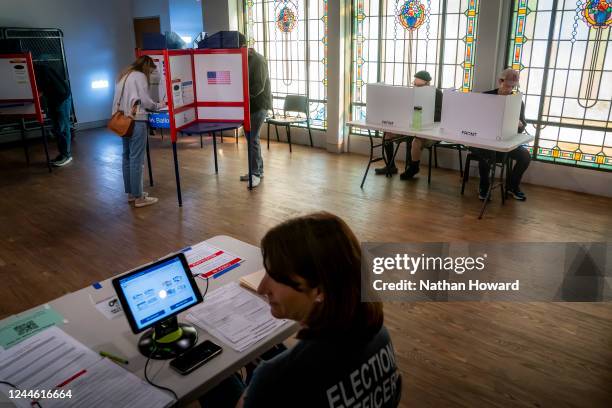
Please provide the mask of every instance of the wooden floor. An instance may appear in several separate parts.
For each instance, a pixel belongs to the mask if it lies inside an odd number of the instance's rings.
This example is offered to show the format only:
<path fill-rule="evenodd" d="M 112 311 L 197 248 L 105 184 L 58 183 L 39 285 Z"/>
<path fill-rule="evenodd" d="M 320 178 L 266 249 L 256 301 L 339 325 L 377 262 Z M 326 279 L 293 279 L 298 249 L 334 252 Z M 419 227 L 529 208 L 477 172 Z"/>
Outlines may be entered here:
<path fill-rule="evenodd" d="M 510 201 L 502 208 L 497 194 L 482 221 L 476 219 L 480 203 L 476 197 L 476 178 L 472 179 L 465 196 L 459 196 L 460 182 L 457 171 L 435 170 L 430 188 L 424 175 L 411 182 L 369 175 L 363 190 L 358 187 L 367 161 L 363 155 L 332 155 L 323 150 L 295 146 L 291 155 L 286 144 L 273 143 L 268 152 L 264 145 L 265 177 L 260 187 L 250 193 L 237 178 L 246 170 L 246 150 L 243 138 L 237 146 L 229 136 L 220 150 L 220 173 L 215 176 L 210 145 L 201 150 L 197 137 L 182 139 L 179 146 L 184 206 L 177 206 L 170 144 L 155 137 L 151 141 L 155 187 L 148 189 L 161 203 L 144 209 L 129 208 L 123 192 L 121 170 L 121 140 L 104 130 L 81 131 L 74 146 L 75 163 L 48 174 L 43 164 L 41 145 L 31 146 L 33 164 L 27 169 L 21 148 L 0 150 L 0 279 L 0 317 L 19 312 L 104 279 L 185 246 L 224 233 L 256 245 L 268 228 L 292 216 L 323 209 L 342 216 L 362 241 L 583 241 L 612 241 L 612 199 L 526 185 L 527 202 Z M 386 303 L 386 323 L 392 335 L 404 381 L 403 407 L 610 407 L 612 402 L 612 304 L 562 303 Z"/>

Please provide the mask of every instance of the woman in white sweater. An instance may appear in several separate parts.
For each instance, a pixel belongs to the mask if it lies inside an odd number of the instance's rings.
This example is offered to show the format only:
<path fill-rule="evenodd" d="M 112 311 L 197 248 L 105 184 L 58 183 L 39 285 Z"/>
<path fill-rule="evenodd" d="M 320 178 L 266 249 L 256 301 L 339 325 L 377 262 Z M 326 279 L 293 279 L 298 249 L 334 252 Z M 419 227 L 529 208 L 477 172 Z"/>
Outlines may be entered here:
<path fill-rule="evenodd" d="M 113 114 L 118 110 L 131 117 L 135 120 L 132 136 L 123 138 L 123 154 L 122 158 L 124 183 L 125 191 L 128 195 L 128 203 L 134 203 L 134 207 L 142 207 L 154 204 L 159 200 L 143 191 L 143 168 L 146 144 L 147 130 L 146 124 L 147 116 L 146 110 L 157 110 L 164 106 L 153 101 L 148 93 L 150 75 L 156 68 L 154 61 L 148 56 L 142 56 L 135 61 L 118 76 L 113 103 Z"/>

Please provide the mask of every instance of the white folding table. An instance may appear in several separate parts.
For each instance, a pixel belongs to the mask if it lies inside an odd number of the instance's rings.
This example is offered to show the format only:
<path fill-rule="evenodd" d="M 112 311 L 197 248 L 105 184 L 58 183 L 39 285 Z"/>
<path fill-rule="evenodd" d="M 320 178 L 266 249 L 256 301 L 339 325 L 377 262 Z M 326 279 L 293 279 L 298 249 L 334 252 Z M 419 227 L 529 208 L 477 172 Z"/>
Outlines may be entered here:
<path fill-rule="evenodd" d="M 367 131 L 370 138 L 371 146 L 370 159 L 363 178 L 362 185 L 367 175 L 371 163 L 381 159 L 373 159 L 373 147 L 379 147 L 374 145 L 370 131 L 379 131 L 387 133 L 392 133 L 404 136 L 409 136 L 438 141 L 444 141 L 464 145 L 468 147 L 490 150 L 493 153 L 491 158 L 484 158 L 490 161 L 491 174 L 489 188 L 478 218 L 482 218 L 492 191 L 495 187 L 494 179 L 495 169 L 495 152 L 503 153 L 503 161 L 505 162 L 507 154 L 521 145 L 531 142 L 535 137 L 528 134 L 518 133 L 513 137 L 503 140 L 490 140 L 465 136 L 460 137 L 446 132 L 441 128 L 439 123 L 435 123 L 433 127 L 429 129 L 416 130 L 382 126 L 368 123 L 362 120 L 348 121 L 346 125 L 369 130 Z M 394 139 L 385 140 L 383 135 L 383 141 L 380 147 L 386 143 L 394 141 Z"/>
<path fill-rule="evenodd" d="M 139 352 L 137 344 L 140 334 L 133 334 L 125 317 L 120 316 L 110 320 L 94 307 L 96 302 L 115 295 L 110 278 L 100 283 L 100 290 L 90 286 L 56 299 L 48 303 L 54 309 L 62 315 L 68 322 L 61 326 L 61 329 L 94 351 L 104 351 L 128 360 L 130 364 L 123 366 L 144 380 L 144 367 L 147 359 Z M 300 328 L 297 323 L 289 321 L 263 340 L 253 345 L 243 352 L 236 352 L 220 339 L 213 337 L 202 329 L 196 326 L 198 333 L 198 344 L 206 339 L 210 339 L 224 348 L 221 354 L 186 376 L 182 376 L 169 367 L 169 360 L 150 360 L 147 373 L 154 383 L 174 390 L 177 394 L 181 404 L 190 402 L 275 345 L 288 338 Z M 228 236 L 216 236 L 205 241 L 207 243 L 238 256 L 244 260 L 239 266 L 215 279 L 209 278 L 209 292 L 263 268 L 261 252 L 259 248 Z M 195 277 L 198 286 L 203 294 L 206 284 L 204 279 Z M 179 321 L 184 322 L 188 310 L 178 316 Z M 0 321 L 0 327 L 7 321 Z"/>

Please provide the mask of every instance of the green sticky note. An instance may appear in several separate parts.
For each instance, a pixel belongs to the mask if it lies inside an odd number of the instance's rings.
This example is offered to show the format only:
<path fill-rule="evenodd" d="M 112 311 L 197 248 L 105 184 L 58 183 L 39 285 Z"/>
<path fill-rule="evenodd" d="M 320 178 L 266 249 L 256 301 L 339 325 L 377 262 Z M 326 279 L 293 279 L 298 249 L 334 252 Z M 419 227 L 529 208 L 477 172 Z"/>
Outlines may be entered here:
<path fill-rule="evenodd" d="M 55 310 L 49 306 L 44 307 L 25 315 L 16 316 L 8 319 L 4 325 L 0 328 L 0 346 L 7 349 L 20 342 L 45 329 L 54 325 L 59 325 L 64 323 L 64 317 Z"/>

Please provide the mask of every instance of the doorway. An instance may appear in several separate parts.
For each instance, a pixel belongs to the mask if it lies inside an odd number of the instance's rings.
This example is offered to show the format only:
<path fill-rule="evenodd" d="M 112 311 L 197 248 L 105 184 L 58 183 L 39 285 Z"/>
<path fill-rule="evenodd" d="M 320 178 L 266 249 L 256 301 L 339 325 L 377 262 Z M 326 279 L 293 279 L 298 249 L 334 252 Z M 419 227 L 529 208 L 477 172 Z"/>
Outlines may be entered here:
<path fill-rule="evenodd" d="M 160 33 L 160 17 L 148 17 L 146 18 L 137 18 L 133 19 L 136 47 L 140 49 L 143 48 L 143 34 L 148 33 Z"/>

